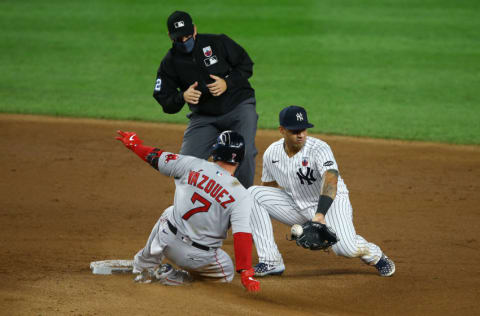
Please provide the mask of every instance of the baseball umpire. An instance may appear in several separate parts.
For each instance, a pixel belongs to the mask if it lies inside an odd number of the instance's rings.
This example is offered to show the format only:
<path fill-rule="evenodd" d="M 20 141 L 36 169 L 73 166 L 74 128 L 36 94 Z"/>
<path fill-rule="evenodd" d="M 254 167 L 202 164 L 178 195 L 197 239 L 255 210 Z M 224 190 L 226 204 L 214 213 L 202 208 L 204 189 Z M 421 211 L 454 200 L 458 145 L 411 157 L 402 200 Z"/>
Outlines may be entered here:
<path fill-rule="evenodd" d="M 192 279 L 191 273 L 206 279 L 221 282 L 231 282 L 235 271 L 241 274 L 241 282 L 247 291 L 255 292 L 260 290 L 260 283 L 253 278 L 254 270 L 251 265 L 252 237 L 249 224 L 252 200 L 248 192 L 233 175 L 244 156 L 244 138 L 234 131 L 224 131 L 218 137 L 212 151 L 213 162 L 193 157 L 166 152 L 158 148 L 144 146 L 136 133 L 119 131 L 120 136 L 116 138 L 155 169 L 163 174 L 174 178 L 176 186 L 174 204 L 166 209 L 154 227 L 144 248 L 135 255 L 133 272 L 137 275 L 135 281 L 145 283 L 154 281 L 167 285 L 180 285 L 190 283 Z M 236 262 L 235 267 L 229 255 L 220 248 L 231 224 L 232 230 Z M 182 269 L 177 269 L 168 264 L 161 264 L 165 257 Z"/>
<path fill-rule="evenodd" d="M 172 43 L 172 47 L 162 60 L 157 73 L 153 96 L 162 107 L 164 112 L 170 114 L 178 113 L 183 107 L 186 101 L 191 111 L 187 116 L 190 120 L 188 127 L 185 131 L 180 154 L 206 159 L 210 156 L 212 145 L 222 130 L 233 130 L 244 136 L 246 148 L 245 158 L 235 174 L 240 182 L 247 188 L 253 184 L 255 169 L 255 157 L 257 153 L 255 142 L 258 116 L 255 109 L 256 105 L 255 93 L 248 80 L 252 76 L 253 68 L 253 63 L 246 51 L 226 35 L 198 34 L 197 29 L 188 13 L 175 10 L 168 18 L 167 23 L 168 33 Z"/>

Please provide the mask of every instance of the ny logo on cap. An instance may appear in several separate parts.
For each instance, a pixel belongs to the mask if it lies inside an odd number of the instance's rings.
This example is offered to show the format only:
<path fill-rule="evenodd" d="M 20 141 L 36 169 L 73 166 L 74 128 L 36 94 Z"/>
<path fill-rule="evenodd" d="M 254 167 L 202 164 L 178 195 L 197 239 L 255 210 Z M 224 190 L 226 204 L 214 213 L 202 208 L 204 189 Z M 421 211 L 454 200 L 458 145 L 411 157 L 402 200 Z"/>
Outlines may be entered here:
<path fill-rule="evenodd" d="M 302 113 L 297 113 L 296 115 L 297 121 L 303 121 L 303 117 Z"/>
<path fill-rule="evenodd" d="M 175 28 L 179 28 L 184 26 L 184 24 L 185 26 L 184 21 L 177 21 L 179 22 L 175 22 L 174 25 Z"/>

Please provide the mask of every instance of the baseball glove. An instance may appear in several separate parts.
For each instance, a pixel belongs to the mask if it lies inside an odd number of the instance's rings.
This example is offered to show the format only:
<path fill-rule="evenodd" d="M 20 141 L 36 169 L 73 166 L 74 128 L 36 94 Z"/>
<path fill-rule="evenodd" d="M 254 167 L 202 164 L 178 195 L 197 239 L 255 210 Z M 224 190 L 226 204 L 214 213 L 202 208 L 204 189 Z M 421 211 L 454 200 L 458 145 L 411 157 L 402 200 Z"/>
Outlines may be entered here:
<path fill-rule="evenodd" d="M 323 224 L 318 222 L 308 221 L 302 225 L 303 232 L 301 235 L 294 238 L 296 241 L 297 245 L 307 249 L 314 250 L 326 250 L 338 242 L 338 238 L 333 230 L 327 226 Z"/>

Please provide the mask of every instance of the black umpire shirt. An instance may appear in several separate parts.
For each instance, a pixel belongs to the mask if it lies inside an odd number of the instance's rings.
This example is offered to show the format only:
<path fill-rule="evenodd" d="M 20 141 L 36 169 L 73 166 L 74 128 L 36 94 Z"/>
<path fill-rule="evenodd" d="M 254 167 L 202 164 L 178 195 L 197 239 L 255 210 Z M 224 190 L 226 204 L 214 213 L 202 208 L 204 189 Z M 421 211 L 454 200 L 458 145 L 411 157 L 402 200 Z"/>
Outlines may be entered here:
<path fill-rule="evenodd" d="M 196 89 L 202 92 L 198 104 L 189 104 L 190 110 L 195 113 L 213 116 L 221 115 L 229 112 L 244 100 L 254 97 L 254 91 L 247 79 L 253 74 L 253 63 L 245 50 L 226 35 L 202 34 L 197 34 L 193 51 L 188 54 L 182 53 L 171 48 L 163 59 L 157 72 L 157 77 L 153 95 L 157 102 L 162 105 L 163 111 L 170 114 L 179 112 L 185 103 L 183 96 L 183 92 L 196 81 L 199 83 Z M 211 74 L 222 78 L 226 81 L 227 89 L 222 95 L 215 97 L 208 90 L 207 84 L 215 81 L 208 76 Z"/>

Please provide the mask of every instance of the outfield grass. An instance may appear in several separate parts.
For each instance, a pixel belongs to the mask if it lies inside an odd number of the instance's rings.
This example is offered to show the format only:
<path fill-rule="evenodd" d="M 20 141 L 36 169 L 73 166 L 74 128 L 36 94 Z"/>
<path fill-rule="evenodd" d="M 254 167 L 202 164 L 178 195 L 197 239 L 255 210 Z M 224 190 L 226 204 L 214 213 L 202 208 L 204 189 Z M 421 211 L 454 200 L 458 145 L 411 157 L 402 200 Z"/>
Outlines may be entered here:
<path fill-rule="evenodd" d="M 186 123 L 186 109 L 175 115 L 165 115 L 152 97 L 153 85 L 158 64 L 170 45 L 166 32 L 165 18 L 175 9 L 187 10 L 191 13 L 200 32 L 227 34 L 247 49 L 255 64 L 252 84 L 256 90 L 261 128 L 276 128 L 278 110 L 289 104 L 304 105 L 309 111 L 310 120 L 315 124 L 314 132 L 349 135 L 472 144 L 480 144 L 480 2 L 476 0 L 434 1 L 393 0 L 387 1 L 359 0 L 341 1 L 225 1 L 213 0 L 203 4 L 198 1 L 138 1 L 100 0 L 66 1 L 2 0 L 0 4 L 0 112 L 177 122 Z"/>

